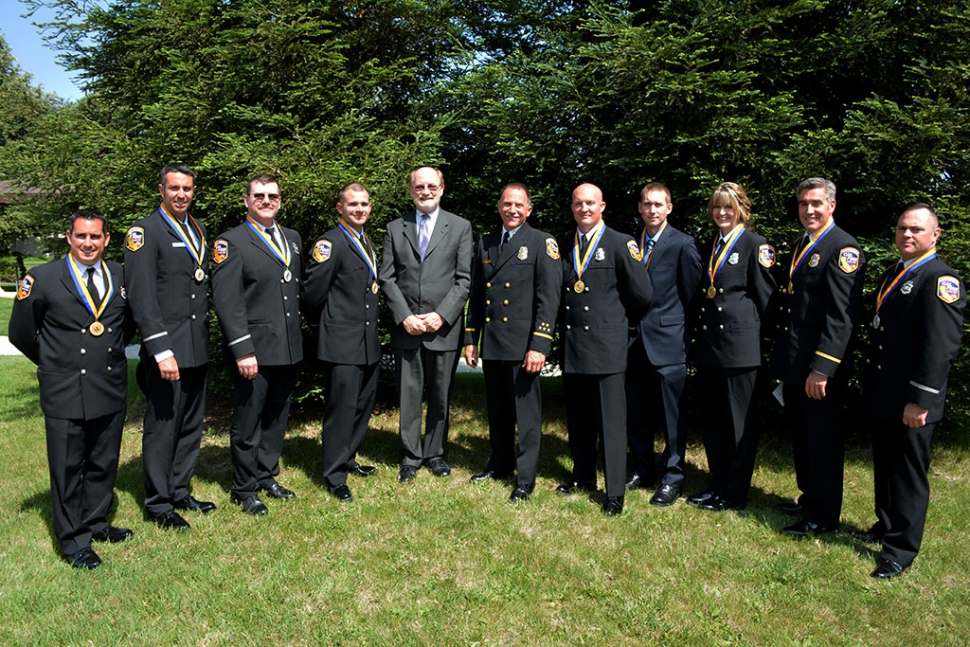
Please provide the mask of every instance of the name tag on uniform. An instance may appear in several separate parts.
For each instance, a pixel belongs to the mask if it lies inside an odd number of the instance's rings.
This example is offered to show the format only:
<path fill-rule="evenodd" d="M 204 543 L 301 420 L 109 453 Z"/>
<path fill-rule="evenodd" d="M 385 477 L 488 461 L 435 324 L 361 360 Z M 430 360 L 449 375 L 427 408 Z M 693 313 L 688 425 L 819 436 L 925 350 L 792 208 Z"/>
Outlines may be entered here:
<path fill-rule="evenodd" d="M 187 245 L 183 242 L 172 242 L 172 247 L 175 248 L 183 248 Z"/>

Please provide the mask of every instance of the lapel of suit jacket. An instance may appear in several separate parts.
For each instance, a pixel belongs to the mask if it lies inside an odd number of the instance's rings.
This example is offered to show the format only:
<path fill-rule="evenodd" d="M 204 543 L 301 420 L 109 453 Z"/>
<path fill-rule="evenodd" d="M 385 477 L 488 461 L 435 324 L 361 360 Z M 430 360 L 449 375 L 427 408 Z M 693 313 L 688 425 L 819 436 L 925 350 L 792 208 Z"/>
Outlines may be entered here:
<path fill-rule="evenodd" d="M 85 302 L 77 287 L 71 274 L 71 268 L 65 256 L 62 262 L 61 282 L 65 288 L 77 301 L 82 307 L 87 315 L 92 316 L 87 310 Z M 114 286 L 115 293 L 118 292 L 120 284 L 115 276 L 112 275 L 111 280 Z M 108 286 L 108 276 L 102 276 L 102 290 L 107 290 Z M 86 270 L 82 265 L 78 265 L 82 273 L 82 279 L 87 280 L 85 275 Z M 116 295 L 110 295 L 112 299 Z M 106 270 L 110 273 L 110 268 Z M 105 262 L 105 268 L 108 266 Z"/>
<path fill-rule="evenodd" d="M 426 251 L 425 257 L 429 256 L 437 245 L 448 233 L 451 222 L 451 214 L 439 209 L 439 214 Z"/>
<path fill-rule="evenodd" d="M 504 228 L 500 231 L 497 244 L 494 247 L 494 255 L 491 254 L 493 250 L 490 250 L 490 256 L 493 260 L 493 273 L 500 267 L 507 263 L 512 258 L 517 256 L 517 249 L 521 246 L 521 242 L 526 240 L 528 224 L 524 223 L 516 232 L 515 236 L 511 238 L 503 250 L 499 251 L 502 236 L 504 236 Z M 518 247 L 514 246 L 517 239 L 520 243 Z"/>
<path fill-rule="evenodd" d="M 403 226 L 403 231 L 405 238 L 412 247 L 417 256 L 420 258 L 420 247 L 418 237 L 418 232 L 416 212 L 412 211 L 402 216 Z"/>
<path fill-rule="evenodd" d="M 655 242 L 650 261 L 650 265 L 648 269 L 648 273 L 652 270 L 661 259 L 670 247 L 670 243 L 671 237 L 665 229 L 656 242 Z"/>

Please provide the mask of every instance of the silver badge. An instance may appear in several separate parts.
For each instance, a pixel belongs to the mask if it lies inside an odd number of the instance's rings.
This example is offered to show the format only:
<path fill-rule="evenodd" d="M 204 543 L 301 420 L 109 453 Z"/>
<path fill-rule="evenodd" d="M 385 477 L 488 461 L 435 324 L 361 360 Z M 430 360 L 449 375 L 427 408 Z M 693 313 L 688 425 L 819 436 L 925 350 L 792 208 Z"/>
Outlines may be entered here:
<path fill-rule="evenodd" d="M 875 329 L 879 329 L 880 324 L 881 322 L 880 318 L 878 314 L 876 314 L 873 319 L 872 323 L 872 327 Z"/>
<path fill-rule="evenodd" d="M 195 270 L 194 275 L 195 280 L 200 283 L 203 282 L 206 277 L 204 270 L 200 267 Z"/>
<path fill-rule="evenodd" d="M 605 251 L 601 248 L 597 248 L 594 253 L 594 257 L 596 261 L 603 261 L 605 258 Z"/>
<path fill-rule="evenodd" d="M 817 266 L 820 260 L 820 255 L 816 253 L 812 255 L 809 261 L 809 267 L 813 267 L 813 268 Z"/>
<path fill-rule="evenodd" d="M 283 274 L 283 278 L 285 282 L 290 282 L 292 279 L 292 272 L 288 269 L 286 269 Z"/>
<path fill-rule="evenodd" d="M 523 261 L 528 260 L 528 249 L 525 245 L 519 248 L 517 255 L 518 260 Z"/>
<path fill-rule="evenodd" d="M 127 298 L 127 292 L 125 287 L 121 285 L 120 292 L 121 298 L 126 300 Z"/>
<path fill-rule="evenodd" d="M 733 252 L 730 256 L 727 262 L 731 265 L 736 265 L 739 261 L 739 253 L 737 252 Z"/>
<path fill-rule="evenodd" d="M 900 287 L 900 292 L 903 294 L 909 294 L 912 290 L 914 283 L 913 281 L 907 281 Z"/>

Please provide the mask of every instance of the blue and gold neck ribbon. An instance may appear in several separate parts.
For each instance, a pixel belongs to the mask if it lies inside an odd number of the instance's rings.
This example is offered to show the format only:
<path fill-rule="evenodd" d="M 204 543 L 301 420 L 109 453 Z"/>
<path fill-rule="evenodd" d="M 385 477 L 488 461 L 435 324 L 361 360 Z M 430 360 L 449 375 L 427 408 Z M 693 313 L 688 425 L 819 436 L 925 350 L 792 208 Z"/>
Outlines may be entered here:
<path fill-rule="evenodd" d="M 935 247 L 934 247 L 905 267 L 891 280 L 884 281 L 877 294 L 876 305 L 876 312 L 877 314 L 885 301 L 901 282 L 911 273 L 921 266 L 937 257 L 937 252 Z"/>
<path fill-rule="evenodd" d="M 789 285 L 791 285 L 793 274 L 800 268 L 809 252 L 829 233 L 831 232 L 835 225 L 834 217 L 830 217 L 829 222 L 813 237 L 810 236 L 810 242 L 795 259 L 793 257 L 789 273 Z"/>
<path fill-rule="evenodd" d="M 277 226 L 283 243 L 283 250 L 279 248 L 272 236 L 268 235 L 251 217 L 247 216 L 247 226 L 259 237 L 281 264 L 284 268 L 288 268 L 292 259 L 291 251 L 282 229 Z"/>
<path fill-rule="evenodd" d="M 717 243 L 720 238 L 715 239 L 708 265 L 708 276 L 713 287 L 715 278 L 721 269 L 724 263 L 726 258 L 729 258 L 730 253 L 733 248 L 746 229 L 743 225 L 738 225 L 726 240 L 721 252 L 716 259 L 714 253 L 717 248 Z"/>
<path fill-rule="evenodd" d="M 95 299 L 88 289 L 86 281 L 82 278 L 82 271 L 70 253 L 66 257 L 73 281 L 86 308 L 93 317 L 97 321 L 108 305 L 114 294 L 114 287 L 111 274 L 103 260 L 100 261 L 102 274 L 104 278 L 105 294 L 99 306 L 95 306 Z"/>
<path fill-rule="evenodd" d="M 188 223 L 195 228 L 199 238 L 199 249 L 193 243 L 191 237 L 187 235 L 175 218 L 165 210 L 164 206 L 159 206 L 159 211 L 163 217 L 179 238 L 185 243 L 187 251 L 199 267 L 201 268 L 203 264 L 206 245 L 201 227 L 190 214 L 186 214 L 186 218 Z"/>
<path fill-rule="evenodd" d="M 649 268 L 652 256 L 660 237 L 664 232 L 669 221 L 665 219 L 658 233 L 653 237 L 648 237 L 646 227 L 644 227 L 641 234 L 639 247 L 640 251 L 644 256 L 644 262 L 645 268 L 649 270 Z M 646 249 L 647 241 L 652 239 L 654 244 L 650 251 L 649 257 L 646 254 Z"/>
<path fill-rule="evenodd" d="M 586 234 L 588 241 L 586 252 L 582 259 L 580 259 L 580 238 L 578 230 L 575 234 L 573 253 L 573 267 L 577 274 L 577 278 L 581 280 L 583 272 L 587 269 L 605 229 L 604 223 L 600 221 L 595 228 Z"/>
<path fill-rule="evenodd" d="M 343 223 L 339 223 L 339 227 L 352 242 L 366 263 L 375 281 L 378 280 L 376 258 L 372 250 L 369 239 L 367 248 L 363 245 L 359 237 L 352 233 L 348 229 Z M 362 235 L 366 240 L 366 235 L 362 231 Z"/>

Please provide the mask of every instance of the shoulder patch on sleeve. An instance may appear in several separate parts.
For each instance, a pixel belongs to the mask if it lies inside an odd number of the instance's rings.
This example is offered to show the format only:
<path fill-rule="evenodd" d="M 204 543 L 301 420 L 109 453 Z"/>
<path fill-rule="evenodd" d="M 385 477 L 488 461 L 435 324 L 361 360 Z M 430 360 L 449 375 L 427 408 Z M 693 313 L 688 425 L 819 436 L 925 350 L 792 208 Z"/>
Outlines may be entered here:
<path fill-rule="evenodd" d="M 560 260 L 560 255 L 558 245 L 555 239 L 550 237 L 545 240 L 546 250 L 547 255 L 554 260 Z"/>
<path fill-rule="evenodd" d="M 775 263 L 776 257 L 774 248 L 769 244 L 763 244 L 759 246 L 758 253 L 758 261 L 764 268 L 771 268 Z"/>
<path fill-rule="evenodd" d="M 942 301 L 948 304 L 956 302 L 960 297 L 960 282 L 958 278 L 950 275 L 945 275 L 938 278 L 937 285 L 937 297 Z"/>
<path fill-rule="evenodd" d="M 324 238 L 315 243 L 312 255 L 313 260 L 319 263 L 326 262 L 331 257 L 332 247 L 332 243 Z"/>
<path fill-rule="evenodd" d="M 22 300 L 26 298 L 30 295 L 35 279 L 32 275 L 26 274 L 23 278 L 18 288 L 17 297 L 18 300 Z"/>
<path fill-rule="evenodd" d="M 228 242 L 224 239 L 219 238 L 213 243 L 213 250 L 212 254 L 213 260 L 216 264 L 219 264 L 228 258 Z"/>
<path fill-rule="evenodd" d="M 847 274 L 855 272 L 859 268 L 859 264 L 861 255 L 859 249 L 854 247 L 845 247 L 840 250 L 839 255 L 838 264 L 840 269 Z"/>
<path fill-rule="evenodd" d="M 145 240 L 144 228 L 140 227 L 132 227 L 127 232 L 125 240 L 125 248 L 133 252 L 143 247 Z"/>
<path fill-rule="evenodd" d="M 638 261 L 642 261 L 643 257 L 636 242 L 633 240 L 629 240 L 626 244 L 631 257 Z"/>

